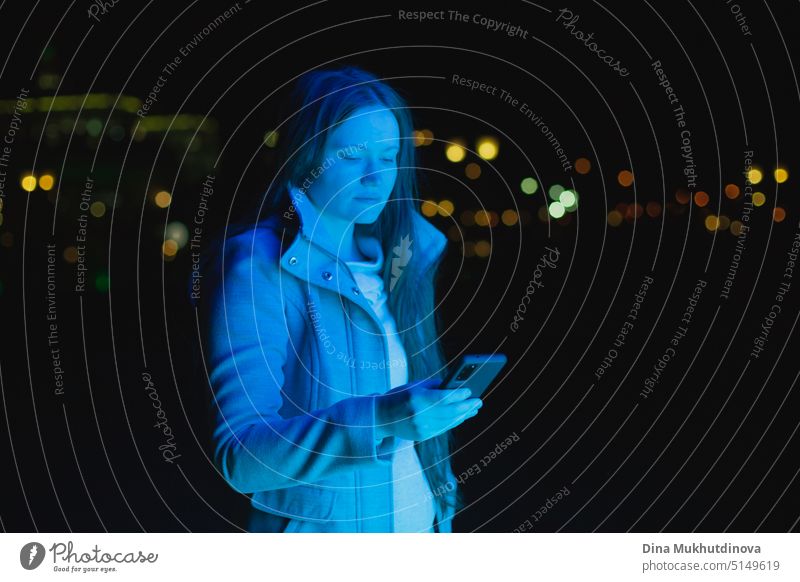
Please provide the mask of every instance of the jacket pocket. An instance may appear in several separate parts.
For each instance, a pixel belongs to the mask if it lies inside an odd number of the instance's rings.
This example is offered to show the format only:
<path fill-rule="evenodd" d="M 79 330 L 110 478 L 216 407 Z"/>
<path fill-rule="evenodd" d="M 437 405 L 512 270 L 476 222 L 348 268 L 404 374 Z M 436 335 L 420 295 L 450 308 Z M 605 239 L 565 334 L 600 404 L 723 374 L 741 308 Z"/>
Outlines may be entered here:
<path fill-rule="evenodd" d="M 339 492 L 336 489 L 319 485 L 309 484 L 274 490 L 253 493 L 253 505 L 260 510 L 270 512 L 290 518 L 313 521 L 325 521 L 330 519 L 333 514 Z"/>

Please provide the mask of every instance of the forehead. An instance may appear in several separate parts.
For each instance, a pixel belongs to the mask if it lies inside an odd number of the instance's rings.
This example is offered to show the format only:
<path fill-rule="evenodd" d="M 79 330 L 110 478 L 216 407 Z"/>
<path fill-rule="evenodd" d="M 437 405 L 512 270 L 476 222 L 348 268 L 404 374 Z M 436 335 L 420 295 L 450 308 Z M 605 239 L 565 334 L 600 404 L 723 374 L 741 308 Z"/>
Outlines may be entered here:
<path fill-rule="evenodd" d="M 399 141 L 399 126 L 392 111 L 380 106 L 358 108 L 346 119 L 332 130 L 330 134 L 330 142 L 333 147 L 341 147 L 357 142 L 377 143 L 378 145 L 397 146 Z"/>

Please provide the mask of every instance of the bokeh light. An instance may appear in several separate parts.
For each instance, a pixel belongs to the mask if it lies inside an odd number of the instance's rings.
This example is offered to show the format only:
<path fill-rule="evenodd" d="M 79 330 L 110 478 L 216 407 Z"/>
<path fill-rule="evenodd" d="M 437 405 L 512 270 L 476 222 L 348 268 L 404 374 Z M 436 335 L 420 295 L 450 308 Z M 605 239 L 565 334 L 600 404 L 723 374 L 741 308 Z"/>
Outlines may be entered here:
<path fill-rule="evenodd" d="M 489 225 L 490 219 L 488 211 L 482 209 L 477 211 L 476 210 L 474 217 L 474 221 L 476 225 L 484 227 Z"/>
<path fill-rule="evenodd" d="M 475 243 L 474 249 L 475 255 L 479 257 L 484 258 L 489 256 L 491 252 L 491 245 L 488 241 L 484 240 L 480 240 Z"/>
<path fill-rule="evenodd" d="M 166 227 L 165 232 L 166 238 L 173 240 L 176 242 L 179 248 L 183 248 L 189 241 L 189 231 L 185 224 L 179 221 L 172 221 Z"/>
<path fill-rule="evenodd" d="M 474 162 L 470 162 L 472 163 L 467 164 L 465 168 L 465 174 L 467 178 L 474 180 L 480 177 L 481 173 L 481 169 L 480 165 Z"/>
<path fill-rule="evenodd" d="M 28 192 L 32 192 L 36 188 L 37 182 L 36 177 L 31 174 L 26 174 L 28 175 L 23 176 L 20 182 L 22 189 Z"/>
<path fill-rule="evenodd" d="M 501 219 L 504 225 L 508 226 L 512 226 L 518 223 L 518 216 L 517 212 L 511 209 L 508 209 L 502 212 Z"/>
<path fill-rule="evenodd" d="M 421 206 L 421 211 L 423 215 L 427 217 L 431 217 L 435 216 L 438 212 L 438 206 L 434 201 L 430 200 L 424 200 Z"/>
<path fill-rule="evenodd" d="M 162 252 L 165 257 L 173 257 L 177 254 L 178 248 L 178 244 L 175 240 L 171 239 L 166 239 L 162 245 Z"/>
<path fill-rule="evenodd" d="M 460 162 L 465 158 L 466 154 L 466 150 L 462 144 L 455 142 L 447 145 L 446 148 L 445 153 L 448 160 L 454 163 Z"/>
<path fill-rule="evenodd" d="M 172 197 L 170 193 L 164 190 L 157 192 L 154 198 L 154 202 L 158 208 L 166 208 L 170 205 Z"/>
<path fill-rule="evenodd" d="M 438 212 L 440 216 L 447 217 L 451 216 L 454 210 L 454 205 L 452 201 L 448 200 L 443 200 L 439 203 Z"/>
<path fill-rule="evenodd" d="M 719 225 L 719 221 L 717 216 L 712 214 L 707 216 L 706 217 L 704 222 L 705 226 L 708 231 L 712 232 L 716 231 Z"/>
<path fill-rule="evenodd" d="M 645 208 L 646 214 L 652 218 L 658 217 L 661 213 L 661 206 L 659 202 L 651 201 L 646 204 Z"/>
<path fill-rule="evenodd" d="M 264 144 L 269 148 L 275 148 L 278 144 L 279 134 L 277 130 L 272 130 L 265 133 L 264 139 Z"/>
<path fill-rule="evenodd" d="M 776 207 L 773 211 L 773 220 L 778 223 L 782 222 L 786 217 L 786 211 L 781 207 Z"/>
<path fill-rule="evenodd" d="M 538 188 L 538 182 L 534 178 L 530 177 L 525 177 L 521 182 L 520 187 L 523 193 L 530 195 L 534 194 Z"/>
<path fill-rule="evenodd" d="M 564 187 L 558 184 L 553 184 L 548 190 L 548 194 L 552 200 L 557 201 L 559 200 L 560 194 L 564 191 Z"/>
<path fill-rule="evenodd" d="M 697 191 L 694 196 L 694 200 L 696 205 L 700 207 L 704 207 L 708 205 L 709 201 L 709 195 L 704 191 Z"/>
<path fill-rule="evenodd" d="M 763 178 L 763 174 L 761 170 L 756 168 L 753 168 L 747 172 L 747 178 L 751 184 L 757 184 L 761 182 Z"/>
<path fill-rule="evenodd" d="M 563 205 L 557 201 L 553 201 L 548 207 L 548 211 L 551 216 L 556 219 L 560 218 L 564 215 L 566 211 Z"/>
<path fill-rule="evenodd" d="M 736 185 L 731 183 L 726 185 L 724 189 L 724 192 L 727 198 L 732 199 L 736 199 L 740 194 L 740 188 Z"/>
<path fill-rule="evenodd" d="M 615 227 L 619 226 L 623 220 L 623 216 L 618 210 L 613 210 L 608 213 L 607 217 L 607 221 L 610 226 Z"/>
<path fill-rule="evenodd" d="M 581 157 L 577 159 L 574 164 L 576 173 L 584 175 L 589 173 L 591 169 L 591 162 L 586 158 Z"/>
<path fill-rule="evenodd" d="M 763 205 L 766 201 L 766 197 L 763 192 L 758 191 L 754 193 L 752 197 L 752 202 L 754 206 L 759 207 Z"/>
<path fill-rule="evenodd" d="M 628 170 L 623 170 L 618 173 L 617 179 L 619 184 L 624 187 L 628 187 L 632 185 L 634 180 L 634 177 L 632 172 Z"/>
<path fill-rule="evenodd" d="M 689 193 L 686 190 L 680 189 L 675 192 L 675 198 L 678 203 L 684 205 L 689 203 L 690 197 Z"/>
<path fill-rule="evenodd" d="M 570 190 L 564 190 L 559 196 L 559 201 L 566 209 L 571 208 L 576 206 L 577 202 L 577 198 L 574 192 Z"/>
<path fill-rule="evenodd" d="M 496 139 L 491 137 L 483 137 L 478 140 L 476 144 L 476 151 L 480 157 L 486 160 L 492 160 L 497 157 L 499 150 L 499 145 Z"/>
<path fill-rule="evenodd" d="M 90 214 L 96 218 L 99 218 L 105 215 L 106 209 L 106 205 L 101 201 L 94 201 L 90 206 Z"/>
<path fill-rule="evenodd" d="M 777 168 L 774 172 L 774 178 L 777 183 L 785 183 L 788 179 L 788 170 L 781 168 Z"/>
<path fill-rule="evenodd" d="M 55 183 L 54 175 L 49 174 L 43 174 L 39 179 L 39 187 L 46 191 L 50 191 L 53 187 Z"/>

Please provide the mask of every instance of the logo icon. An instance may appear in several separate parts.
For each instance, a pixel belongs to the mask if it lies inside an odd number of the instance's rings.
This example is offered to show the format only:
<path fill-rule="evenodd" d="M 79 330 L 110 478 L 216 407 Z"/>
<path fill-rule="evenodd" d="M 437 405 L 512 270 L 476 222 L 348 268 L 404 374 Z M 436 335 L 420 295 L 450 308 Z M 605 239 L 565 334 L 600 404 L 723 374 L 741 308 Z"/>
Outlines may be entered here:
<path fill-rule="evenodd" d="M 410 260 L 412 253 L 410 248 L 413 241 L 409 240 L 409 234 L 401 238 L 400 246 L 393 246 L 393 254 L 396 256 L 392 258 L 391 265 L 390 291 L 392 291 L 395 285 L 399 279 L 402 273 L 402 268 L 406 266 Z"/>
<path fill-rule="evenodd" d="M 46 553 L 43 545 L 36 542 L 30 542 L 23 546 L 20 552 L 20 562 L 23 568 L 27 570 L 32 570 L 38 567 L 43 562 Z"/>

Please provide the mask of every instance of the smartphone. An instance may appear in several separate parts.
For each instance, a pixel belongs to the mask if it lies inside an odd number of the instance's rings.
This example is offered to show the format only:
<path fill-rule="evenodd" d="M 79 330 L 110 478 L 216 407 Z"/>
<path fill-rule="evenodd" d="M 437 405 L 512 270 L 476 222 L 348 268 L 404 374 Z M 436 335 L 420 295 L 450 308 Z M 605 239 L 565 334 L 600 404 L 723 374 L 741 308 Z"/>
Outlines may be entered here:
<path fill-rule="evenodd" d="M 461 356 L 442 384 L 442 389 L 456 389 L 464 387 L 471 389 L 471 397 L 480 397 L 491 384 L 507 362 L 507 357 L 503 354 L 473 354 Z"/>

